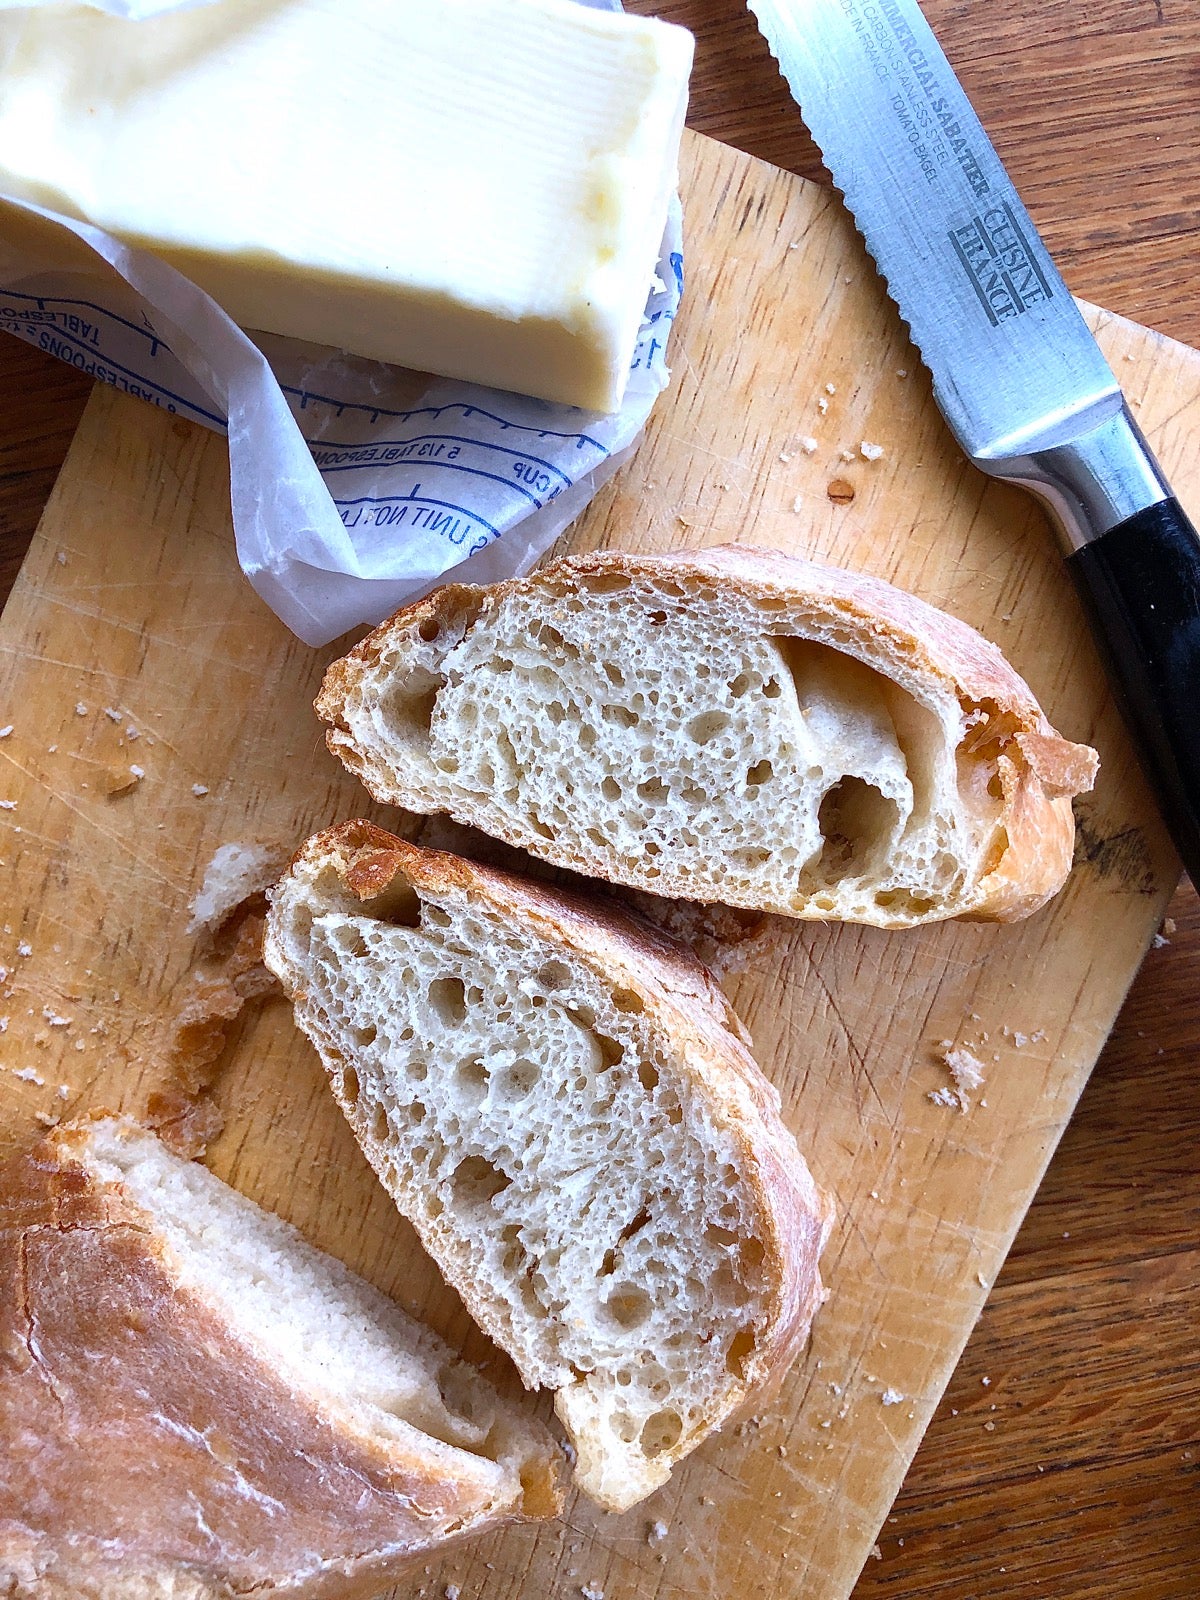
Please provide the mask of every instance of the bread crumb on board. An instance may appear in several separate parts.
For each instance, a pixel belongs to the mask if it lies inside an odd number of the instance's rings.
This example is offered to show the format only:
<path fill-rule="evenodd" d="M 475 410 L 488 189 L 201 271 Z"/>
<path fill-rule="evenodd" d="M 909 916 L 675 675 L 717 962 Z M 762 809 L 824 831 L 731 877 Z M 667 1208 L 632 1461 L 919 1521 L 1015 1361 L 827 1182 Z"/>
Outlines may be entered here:
<path fill-rule="evenodd" d="M 869 461 L 879 460 L 884 455 L 884 447 L 878 444 L 863 440 L 860 444 L 860 452 L 863 458 Z"/>
<path fill-rule="evenodd" d="M 647 1526 L 646 1541 L 651 1547 L 660 1544 L 666 1539 L 669 1531 L 668 1525 L 660 1519 L 656 1519 Z"/>
<path fill-rule="evenodd" d="M 605 1600 L 605 1591 L 601 1586 L 593 1582 L 589 1582 L 581 1586 L 580 1593 L 583 1600 Z"/>
<path fill-rule="evenodd" d="M 6 739 L 14 732 L 14 724 L 9 724 L 0 729 L 0 739 Z"/>
<path fill-rule="evenodd" d="M 970 1093 L 985 1084 L 984 1064 L 974 1052 L 964 1046 L 955 1046 L 946 1041 L 939 1046 L 940 1058 L 953 1080 L 953 1087 L 943 1086 L 927 1092 L 927 1098 L 936 1105 L 966 1113 L 971 1109 Z"/>
<path fill-rule="evenodd" d="M 279 878 L 287 864 L 290 852 L 284 846 L 253 841 L 232 840 L 222 844 L 216 849 L 205 867 L 201 885 L 189 907 L 191 913 L 186 931 L 193 934 L 205 928 L 214 933 L 244 900 L 267 889 Z"/>
<path fill-rule="evenodd" d="M 896 1405 L 902 1403 L 906 1397 L 902 1393 L 890 1385 L 881 1394 L 881 1404 L 886 1407 Z"/>

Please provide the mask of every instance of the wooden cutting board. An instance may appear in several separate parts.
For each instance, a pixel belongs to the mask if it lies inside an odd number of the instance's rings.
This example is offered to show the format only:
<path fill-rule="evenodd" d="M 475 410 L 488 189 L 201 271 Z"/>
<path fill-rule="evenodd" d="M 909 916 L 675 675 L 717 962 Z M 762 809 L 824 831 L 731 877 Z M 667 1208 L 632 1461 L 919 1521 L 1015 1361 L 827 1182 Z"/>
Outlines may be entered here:
<path fill-rule="evenodd" d="M 891 578 L 980 627 L 1009 653 L 1063 733 L 1097 746 L 1104 764 L 1096 793 L 1079 803 L 1080 855 L 1069 885 L 1050 908 L 1015 928 L 951 924 L 902 934 L 780 922 L 727 955 L 725 982 L 814 1170 L 841 1208 L 824 1266 L 832 1295 L 789 1382 L 761 1415 L 703 1446 L 649 1504 L 616 1518 L 573 1500 L 558 1523 L 481 1539 L 415 1571 L 397 1596 L 569 1597 L 592 1585 L 610 1600 L 725 1597 L 746 1589 L 794 1600 L 848 1595 L 1158 921 L 1178 868 L 1133 762 L 1046 525 L 1028 498 L 985 480 L 963 462 L 932 405 L 927 379 L 834 196 L 702 137 L 687 137 L 683 170 L 689 285 L 673 348 L 673 379 L 639 452 L 575 526 L 569 545 L 674 548 L 741 539 L 829 559 Z M 101 1104 L 139 1111 L 164 1082 L 169 1019 L 188 995 L 198 948 L 186 931 L 189 903 L 213 849 L 230 838 L 295 843 L 318 825 L 366 810 L 360 790 L 327 755 L 309 703 L 333 654 L 300 646 L 264 609 L 235 569 L 222 440 L 105 388 L 95 391 L 0 628 L 0 791 L 5 871 L 0 1099 L 4 1150 L 29 1142 L 49 1119 Z M 220 1176 L 285 1216 L 511 1382 L 373 1181 L 281 1001 L 267 1001 L 233 1030 L 215 1092 L 227 1124 L 207 1157 Z M 1200 511 L 1200 355 L 1116 317 L 1087 313 L 1184 501 Z M 965 1112 L 930 1100 L 949 1084 L 941 1041 L 972 1048 L 987 1079 Z"/>

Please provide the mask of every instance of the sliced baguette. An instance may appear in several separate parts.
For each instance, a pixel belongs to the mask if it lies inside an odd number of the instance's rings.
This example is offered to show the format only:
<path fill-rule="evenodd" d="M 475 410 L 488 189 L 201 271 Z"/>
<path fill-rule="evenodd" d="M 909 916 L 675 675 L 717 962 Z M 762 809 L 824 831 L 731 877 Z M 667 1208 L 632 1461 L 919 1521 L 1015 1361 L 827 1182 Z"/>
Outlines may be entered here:
<path fill-rule="evenodd" d="M 238 1595 L 334 1596 L 377 1593 L 413 1557 L 451 1536 L 557 1510 L 556 1449 L 545 1430 L 504 1403 L 488 1383 L 380 1293 L 204 1169 L 170 1154 L 154 1136 L 123 1118 L 102 1117 L 59 1127 L 34 1152 L 8 1165 L 0 1189 L 0 1594 L 40 1600 L 201 1600 Z"/>
<path fill-rule="evenodd" d="M 422 813 L 443 812 L 560 866 L 661 895 L 895 928 L 959 915 L 1007 922 L 1032 913 L 1061 887 L 1071 864 L 1074 829 L 1070 797 L 1092 786 L 1095 752 L 1057 736 L 1026 685 L 995 648 L 969 627 L 880 580 L 753 548 L 733 546 L 667 556 L 613 552 L 576 557 L 491 589 L 451 585 L 394 616 L 329 668 L 316 705 L 331 749 L 377 798 Z"/>
<path fill-rule="evenodd" d="M 296 1019 L 320 1052 L 339 1103 L 377 1174 L 482 1328 L 511 1355 L 527 1385 L 547 1387 L 578 1453 L 576 1480 L 602 1507 L 625 1510 L 664 1482 L 676 1462 L 791 1364 L 822 1295 L 816 1262 L 832 1220 L 725 999 L 702 966 L 656 931 L 584 900 L 392 837 L 369 823 L 354 821 L 310 838 L 274 894 L 264 956 L 294 1001 Z"/>

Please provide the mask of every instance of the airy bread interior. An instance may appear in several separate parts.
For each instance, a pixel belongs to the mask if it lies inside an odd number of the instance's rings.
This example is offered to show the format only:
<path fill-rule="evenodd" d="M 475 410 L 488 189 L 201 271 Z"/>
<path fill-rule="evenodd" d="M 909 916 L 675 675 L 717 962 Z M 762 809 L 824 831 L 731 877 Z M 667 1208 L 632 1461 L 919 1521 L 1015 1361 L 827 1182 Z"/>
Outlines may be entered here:
<path fill-rule="evenodd" d="M 984 728 L 991 713 L 965 707 L 950 681 L 920 668 L 886 631 L 865 629 L 840 613 L 698 581 L 681 582 L 667 571 L 538 575 L 502 590 L 481 619 L 479 592 L 456 614 L 427 608 L 415 625 L 380 634 L 352 673 L 333 675 L 318 709 L 336 723 L 329 744 L 375 795 L 421 811 L 440 810 L 550 859 L 636 886 L 786 912 L 894 925 L 970 908 L 968 889 L 1004 847 L 1002 790 Z"/>
<path fill-rule="evenodd" d="M 123 1120 L 107 1119 L 90 1124 L 82 1159 L 97 1182 L 122 1186 L 126 1197 L 146 1213 L 146 1225 L 168 1244 L 179 1287 L 220 1312 L 221 1319 L 305 1395 L 319 1396 L 324 1407 L 350 1415 L 356 1427 L 380 1439 L 410 1443 L 415 1429 L 426 1456 L 444 1456 L 447 1472 L 462 1466 L 460 1451 L 472 1455 L 471 1473 L 490 1472 L 500 1497 L 519 1470 L 530 1443 L 501 1408 L 489 1385 L 386 1297 L 333 1258 L 309 1245 L 294 1228 L 230 1188 L 200 1164 L 175 1157 L 152 1135 Z"/>
<path fill-rule="evenodd" d="M 577 1481 L 602 1504 L 620 1510 L 665 1481 L 672 1464 L 735 1408 L 777 1302 L 778 1241 L 748 1171 L 745 1147 L 688 1057 L 683 1027 L 673 1034 L 630 981 L 456 886 L 416 891 L 397 875 L 383 896 L 361 902 L 347 892 L 333 860 L 297 864 L 279 889 L 269 925 L 266 957 L 295 998 L 297 1019 L 320 1049 L 343 1107 L 381 1178 L 483 1327 L 509 1351 L 527 1383 L 548 1386 L 579 1454 Z"/>

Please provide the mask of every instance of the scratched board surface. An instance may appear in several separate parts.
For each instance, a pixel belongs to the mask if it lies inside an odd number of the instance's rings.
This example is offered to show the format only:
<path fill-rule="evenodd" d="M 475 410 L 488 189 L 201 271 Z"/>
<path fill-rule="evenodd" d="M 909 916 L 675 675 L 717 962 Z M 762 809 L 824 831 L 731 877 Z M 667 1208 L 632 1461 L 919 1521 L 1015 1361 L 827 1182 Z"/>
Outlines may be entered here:
<path fill-rule="evenodd" d="M 828 193 L 704 139 L 688 137 L 683 177 L 691 277 L 673 356 L 674 377 L 640 450 L 574 528 L 570 546 L 688 547 L 739 539 L 823 557 L 894 579 L 983 629 L 1007 651 L 1064 733 L 1097 746 L 1104 765 L 1096 793 L 1079 803 L 1080 859 L 1065 892 L 1040 915 L 1015 927 L 951 924 L 905 933 L 771 921 L 757 938 L 723 953 L 724 980 L 817 1177 L 836 1195 L 840 1216 L 823 1265 L 832 1294 L 789 1381 L 759 1416 L 703 1446 L 647 1505 L 614 1518 L 573 1497 L 558 1522 L 479 1539 L 414 1570 L 397 1596 L 569 1597 L 592 1585 L 610 1600 L 727 1596 L 749 1587 L 791 1600 L 836 1600 L 849 1592 L 1156 925 L 1177 870 L 1112 707 L 1046 526 L 1028 500 L 970 470 L 947 437 L 913 353 L 842 212 Z M 165 1085 L 172 1018 L 192 991 L 199 946 L 186 931 L 188 904 L 214 848 L 231 838 L 293 845 L 318 825 L 367 810 L 360 790 L 327 755 L 310 704 L 332 649 L 301 646 L 264 609 L 234 569 L 221 439 L 108 389 L 96 390 L 2 623 L 3 831 L 7 889 L 0 954 L 8 1028 L 0 1040 L 4 1147 L 27 1144 L 52 1117 L 99 1104 L 140 1110 Z M 513 1381 L 399 1222 L 330 1101 L 319 1066 L 277 999 L 250 1008 L 230 1035 L 213 1093 L 225 1124 L 206 1156 L 213 1169 L 434 1323 L 472 1358 Z M 1132 324 L 1088 312 L 1185 501 L 1200 510 L 1200 356 Z M 929 1098 L 949 1085 L 942 1042 L 972 1047 L 987 1076 L 965 1111 Z"/>

